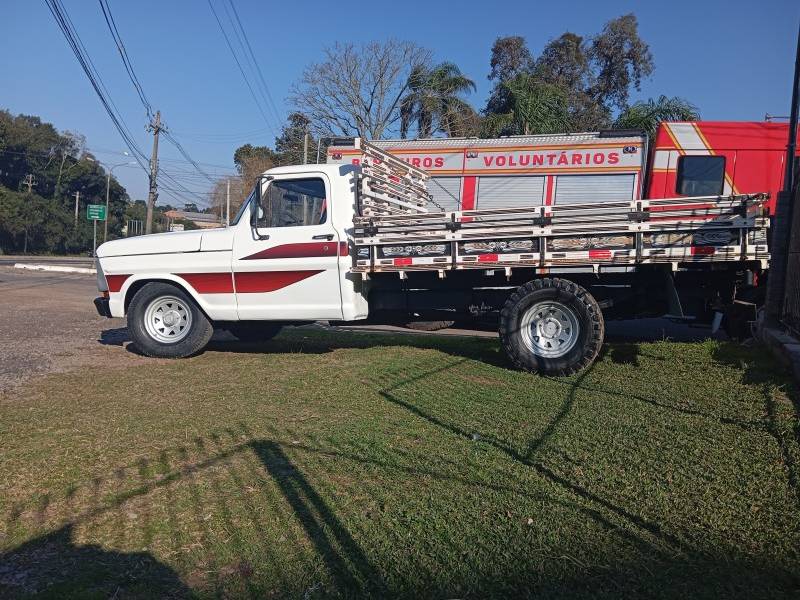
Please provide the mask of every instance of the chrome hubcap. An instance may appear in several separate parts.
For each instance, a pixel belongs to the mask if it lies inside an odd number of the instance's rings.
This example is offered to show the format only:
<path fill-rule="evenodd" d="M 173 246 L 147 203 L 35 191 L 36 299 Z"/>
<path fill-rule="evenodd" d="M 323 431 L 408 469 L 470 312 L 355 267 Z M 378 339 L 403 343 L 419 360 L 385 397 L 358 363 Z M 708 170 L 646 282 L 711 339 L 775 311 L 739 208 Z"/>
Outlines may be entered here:
<path fill-rule="evenodd" d="M 580 331 L 578 320 L 572 309 L 560 302 L 541 302 L 528 309 L 524 314 L 521 321 L 521 334 L 523 342 L 529 351 L 538 356 L 549 358 L 558 358 L 569 352 L 577 342 Z"/>
<path fill-rule="evenodd" d="M 165 296 L 154 299 L 148 306 L 145 312 L 144 325 L 149 336 L 160 343 L 175 343 L 185 338 L 191 329 L 192 317 L 190 307 L 176 297 Z"/>

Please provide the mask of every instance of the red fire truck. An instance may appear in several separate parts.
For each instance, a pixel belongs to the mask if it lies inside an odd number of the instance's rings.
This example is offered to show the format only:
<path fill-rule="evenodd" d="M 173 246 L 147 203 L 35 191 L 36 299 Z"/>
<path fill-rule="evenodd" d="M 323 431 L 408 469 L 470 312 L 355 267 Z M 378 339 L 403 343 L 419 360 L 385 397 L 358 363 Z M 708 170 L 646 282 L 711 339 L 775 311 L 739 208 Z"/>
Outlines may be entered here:
<path fill-rule="evenodd" d="M 770 194 L 769 208 L 772 214 L 776 196 L 781 187 L 788 133 L 788 124 L 769 122 L 701 122 L 662 123 L 658 130 L 653 146 L 648 152 L 647 139 L 638 132 L 626 131 L 505 137 L 496 139 L 455 138 L 373 141 L 374 145 L 432 174 L 429 186 L 435 202 L 447 210 L 468 210 L 533 205 L 563 205 L 592 198 L 598 200 L 625 200 L 765 192 Z M 362 151 L 352 148 L 351 140 L 340 140 L 328 148 L 327 163 L 358 163 Z"/>
<path fill-rule="evenodd" d="M 640 131 L 612 130 L 590 133 L 514 136 L 493 139 L 451 138 L 376 141 L 372 144 L 432 174 L 428 187 L 435 203 L 445 210 L 462 211 L 537 205 L 556 207 L 584 203 L 589 199 L 597 202 L 759 193 L 768 193 L 767 210 L 772 216 L 777 195 L 782 186 L 788 133 L 787 123 L 702 121 L 661 123 L 651 149 Z M 697 271 L 677 271 L 667 280 L 668 294 L 642 295 L 648 285 L 639 286 L 638 300 L 621 299 L 603 311 L 607 317 L 654 316 L 666 315 L 695 322 L 723 324 L 731 335 L 742 336 L 749 332 L 749 323 L 764 298 L 767 261 L 763 261 L 760 269 L 739 274 L 741 278 L 732 282 L 728 274 L 716 276 L 705 269 Z M 710 230 L 705 238 L 701 231 L 682 241 L 662 235 L 664 245 L 691 245 L 687 250 L 694 254 L 709 253 L 727 242 Z M 345 139 L 334 142 L 327 150 L 327 163 L 358 163 L 361 152 Z M 589 251 L 588 258 L 600 257 L 609 250 L 598 248 Z M 672 299 L 666 306 L 653 298 Z"/>

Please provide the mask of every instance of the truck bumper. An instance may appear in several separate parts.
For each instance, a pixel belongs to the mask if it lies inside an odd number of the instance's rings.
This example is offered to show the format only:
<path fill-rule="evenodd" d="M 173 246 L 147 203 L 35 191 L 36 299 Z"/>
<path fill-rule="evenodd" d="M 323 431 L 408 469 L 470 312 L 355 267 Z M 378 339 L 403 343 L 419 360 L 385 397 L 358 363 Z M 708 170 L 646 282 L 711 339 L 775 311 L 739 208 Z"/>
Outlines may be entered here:
<path fill-rule="evenodd" d="M 112 316 L 109 304 L 109 299 L 104 297 L 98 297 L 93 300 L 96 309 L 99 315 L 104 317 L 111 318 Z"/>

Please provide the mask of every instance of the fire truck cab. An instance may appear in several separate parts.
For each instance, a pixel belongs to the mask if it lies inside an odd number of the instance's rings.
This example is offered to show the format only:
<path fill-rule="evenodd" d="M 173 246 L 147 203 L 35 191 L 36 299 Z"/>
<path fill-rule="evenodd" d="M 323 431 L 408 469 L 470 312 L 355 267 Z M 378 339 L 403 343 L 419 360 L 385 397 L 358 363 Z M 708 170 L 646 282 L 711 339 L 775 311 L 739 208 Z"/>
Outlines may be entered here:
<path fill-rule="evenodd" d="M 657 131 L 648 174 L 647 197 L 652 199 L 680 196 L 765 192 L 770 194 L 769 209 L 773 214 L 778 191 L 782 188 L 788 133 L 787 123 L 761 122 L 702 122 L 662 123 Z"/>

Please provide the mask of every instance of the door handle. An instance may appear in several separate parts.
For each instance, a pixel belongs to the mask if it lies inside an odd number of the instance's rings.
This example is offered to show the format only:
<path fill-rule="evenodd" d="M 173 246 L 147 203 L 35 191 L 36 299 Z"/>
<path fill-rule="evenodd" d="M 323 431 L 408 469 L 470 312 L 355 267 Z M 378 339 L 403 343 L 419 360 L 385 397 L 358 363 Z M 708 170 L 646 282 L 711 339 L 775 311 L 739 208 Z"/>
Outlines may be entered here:
<path fill-rule="evenodd" d="M 330 241 L 333 240 L 334 236 L 333 234 L 321 234 L 319 235 L 315 235 L 311 238 L 314 240 L 326 240 Z"/>

